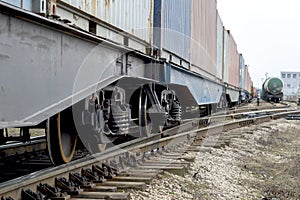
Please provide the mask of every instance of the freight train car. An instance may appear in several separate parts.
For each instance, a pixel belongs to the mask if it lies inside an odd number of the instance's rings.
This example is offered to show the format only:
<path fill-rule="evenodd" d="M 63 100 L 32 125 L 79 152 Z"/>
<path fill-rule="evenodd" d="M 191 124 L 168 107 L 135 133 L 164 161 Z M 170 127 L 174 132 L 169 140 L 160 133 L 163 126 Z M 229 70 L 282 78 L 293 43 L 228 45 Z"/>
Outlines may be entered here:
<path fill-rule="evenodd" d="M 298 101 L 298 105 L 300 105 L 300 86 L 297 91 Z"/>
<path fill-rule="evenodd" d="M 283 98 L 283 82 L 281 79 L 273 77 L 271 77 L 266 79 L 262 86 L 261 97 L 263 99 L 267 101 L 272 101 L 276 103 L 280 102 Z"/>
<path fill-rule="evenodd" d="M 45 129 L 50 157 L 54 165 L 69 162 L 72 158 L 79 139 L 91 153 L 103 151 L 108 143 L 121 140 L 129 135 L 136 137 L 142 137 L 180 124 L 182 119 L 207 115 L 217 109 L 238 104 L 240 92 L 248 89 L 239 87 L 239 55 L 236 44 L 230 32 L 225 29 L 217 13 L 215 0 L 135 0 L 117 1 L 103 0 L 97 1 L 43 0 L 29 1 L 23 0 L 15 1 L 1 0 L 0 5 L 0 64 L 1 68 L 0 79 L 0 137 L 1 143 L 17 139 L 4 136 L 10 127 L 20 127 L 21 141 L 28 141 L 31 129 L 38 128 Z"/>
<path fill-rule="evenodd" d="M 250 76 L 249 70 L 249 66 L 246 65 L 242 62 L 244 61 L 240 61 L 240 84 L 241 84 L 240 88 L 244 88 L 241 90 L 241 94 L 242 102 L 247 102 L 251 100 L 254 94 L 253 87 L 253 83 Z M 242 60 L 243 60 L 242 54 L 240 58 Z"/>

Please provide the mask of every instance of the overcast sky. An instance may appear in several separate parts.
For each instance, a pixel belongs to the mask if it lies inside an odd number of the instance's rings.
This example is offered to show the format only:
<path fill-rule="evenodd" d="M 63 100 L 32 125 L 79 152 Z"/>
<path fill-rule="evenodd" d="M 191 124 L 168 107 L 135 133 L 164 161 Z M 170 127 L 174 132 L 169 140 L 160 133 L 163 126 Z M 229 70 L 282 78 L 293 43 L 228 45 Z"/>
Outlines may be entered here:
<path fill-rule="evenodd" d="M 246 62 L 250 67 L 250 74 L 255 86 L 261 86 L 263 77 L 264 79 L 267 72 L 269 77 L 270 76 L 280 77 L 280 71 L 296 71 L 300 72 L 300 0 L 217 0 L 219 13 L 222 19 L 225 28 L 230 30 L 238 46 L 238 51 L 243 54 Z"/>

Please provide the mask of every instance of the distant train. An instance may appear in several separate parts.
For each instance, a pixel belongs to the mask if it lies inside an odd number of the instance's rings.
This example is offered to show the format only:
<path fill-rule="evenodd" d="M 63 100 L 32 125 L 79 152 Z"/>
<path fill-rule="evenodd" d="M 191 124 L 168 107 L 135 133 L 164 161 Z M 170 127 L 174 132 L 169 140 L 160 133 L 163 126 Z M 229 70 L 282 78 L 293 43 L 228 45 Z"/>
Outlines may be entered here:
<path fill-rule="evenodd" d="M 280 102 L 283 98 L 283 88 L 284 84 L 282 80 L 278 78 L 274 77 L 269 77 L 271 78 L 266 79 L 262 86 L 261 97 L 262 99 L 270 102 L 271 101 L 276 103 Z"/>

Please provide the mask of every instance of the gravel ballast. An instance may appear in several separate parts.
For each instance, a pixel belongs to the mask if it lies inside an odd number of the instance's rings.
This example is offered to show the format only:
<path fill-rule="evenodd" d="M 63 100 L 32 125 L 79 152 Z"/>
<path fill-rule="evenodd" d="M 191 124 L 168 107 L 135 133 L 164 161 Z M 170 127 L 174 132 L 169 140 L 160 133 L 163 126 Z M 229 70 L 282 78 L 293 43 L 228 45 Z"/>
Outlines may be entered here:
<path fill-rule="evenodd" d="M 189 152 L 187 156 L 195 156 L 195 161 L 191 163 L 189 171 L 183 177 L 165 172 L 161 174 L 143 191 L 131 191 L 131 198 L 134 199 L 221 199 L 229 200 L 234 199 L 262 199 L 266 200 L 293 199 L 300 199 L 300 130 L 299 121 L 281 119 L 258 125 L 254 125 L 238 129 L 232 131 L 241 133 L 241 137 L 232 139 L 230 145 L 223 148 L 212 148 L 205 152 Z"/>

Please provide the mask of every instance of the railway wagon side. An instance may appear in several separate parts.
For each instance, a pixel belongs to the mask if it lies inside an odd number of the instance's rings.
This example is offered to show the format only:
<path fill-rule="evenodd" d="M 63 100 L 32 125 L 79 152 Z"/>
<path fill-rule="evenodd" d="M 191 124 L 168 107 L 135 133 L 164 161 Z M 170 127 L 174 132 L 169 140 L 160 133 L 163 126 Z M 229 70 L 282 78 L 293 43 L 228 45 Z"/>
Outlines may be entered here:
<path fill-rule="evenodd" d="M 154 1 L 134 0 L 130 1 L 133 7 L 124 4 L 124 1 L 92 1 L 92 5 L 87 1 L 56 1 L 48 0 L 38 6 L 34 4 L 25 8 L 25 4 L 14 1 L 13 6 L 0 0 L 1 51 L 1 68 L 0 81 L 1 85 L 0 100 L 0 136 L 3 136 L 4 129 L 11 127 L 21 127 L 22 134 L 27 133 L 32 128 L 41 128 L 46 129 L 49 154 L 54 164 L 69 162 L 73 158 L 78 136 L 87 148 L 94 153 L 104 149 L 106 144 L 117 138 L 131 134 L 138 137 L 146 136 L 153 132 L 178 125 L 183 117 L 189 116 L 196 110 L 197 116 L 211 111 L 211 105 L 218 104 L 225 93 L 233 101 L 238 89 L 218 79 L 216 67 L 217 43 L 212 41 L 212 46 L 204 46 L 204 66 L 198 66 L 203 72 L 193 70 L 189 53 L 189 44 L 186 40 L 193 23 L 189 25 L 182 22 L 177 28 L 175 13 L 180 13 L 185 20 L 197 20 L 187 12 L 192 5 L 191 11 L 202 9 L 199 4 L 186 1 L 184 6 L 173 8 L 173 1 Z M 164 13 L 162 17 L 170 17 L 164 25 L 160 17 L 154 28 L 153 13 Z M 175 32 L 180 32 L 179 41 L 174 37 L 167 38 L 169 31 L 159 29 L 175 28 Z M 194 26 L 210 27 L 209 21 L 201 21 Z M 214 29 L 208 29 L 214 32 L 211 40 L 217 40 L 217 27 L 213 25 Z M 118 12 L 118 17 L 112 14 L 121 8 L 121 3 L 128 12 Z M 188 49 L 185 51 L 172 44 L 173 41 Z M 202 36 L 210 43 L 209 31 Z M 106 9 L 104 16 L 97 14 L 100 8 L 102 15 L 104 5 Z M 224 48 L 228 45 L 232 52 L 235 45 L 225 44 L 224 39 Z M 216 7 L 203 0 L 211 9 Z M 210 66 L 214 68 L 213 74 L 209 72 Z M 229 60 L 228 71 L 233 62 Z"/>
<path fill-rule="evenodd" d="M 97 145 L 105 143 L 106 136 L 121 136 L 129 133 L 129 126 L 134 129 L 137 134 L 144 134 L 149 133 L 146 109 L 150 101 L 147 95 L 151 95 L 152 107 L 152 114 L 164 117 L 166 113 L 165 106 L 155 106 L 161 104 L 153 93 L 153 83 L 160 81 L 157 77 L 164 77 L 164 70 L 158 71 L 156 65 L 149 56 L 97 36 L 73 25 L 65 24 L 66 19 L 57 20 L 56 15 L 49 18 L 44 17 L 0 1 L 1 59 L 0 60 L 1 69 L 0 78 L 1 89 L 0 96 L 0 134 L 2 142 L 13 139 L 4 137 L 4 133 L 10 127 L 21 127 L 20 136 L 29 135 L 29 129 L 36 128 L 46 129 L 49 154 L 53 163 L 58 164 L 68 162 L 72 159 L 78 138 L 92 151 L 99 150 L 105 147 Z M 167 95 L 167 90 L 159 88 L 160 94 L 164 91 L 165 96 L 163 100 L 160 95 L 161 102 L 169 98 L 172 94 Z M 169 118 L 168 123 L 178 120 Z M 18 97 L 23 97 L 20 102 Z M 173 102 L 173 107 L 178 104 Z M 121 88 L 117 83 L 122 84 Z"/>
<path fill-rule="evenodd" d="M 249 72 L 249 68 L 245 63 L 245 59 L 244 59 L 242 54 L 240 54 L 240 78 L 239 82 L 240 86 L 239 86 L 241 90 L 241 98 L 242 102 L 246 102 L 250 100 L 252 98 L 253 94 L 253 83 L 250 76 Z"/>
<path fill-rule="evenodd" d="M 240 93 L 239 82 L 240 78 L 239 67 L 240 69 L 239 62 L 239 54 L 237 50 L 237 46 L 232 35 L 229 30 L 226 30 L 224 26 L 223 31 L 224 37 L 223 64 L 223 80 L 222 80 L 226 85 L 226 98 L 230 105 L 235 105 L 239 103 L 240 99 Z"/>
<path fill-rule="evenodd" d="M 120 1 L 104 0 L 92 1 L 80 0 L 76 1 L 68 0 L 57 1 L 57 7 L 56 14 L 71 21 L 73 23 L 87 31 L 92 32 L 97 35 L 111 40 L 120 44 L 122 44 L 145 53 L 152 44 L 153 38 L 153 8 L 154 0 L 132 0 Z M 92 16 L 93 20 L 86 16 L 88 15 Z M 85 16 L 80 16 L 81 11 Z M 83 22 L 79 23 L 81 17 Z M 73 7 L 73 11 L 69 9 Z M 76 17 L 73 16 L 75 12 Z M 82 23 L 85 25 L 82 27 Z"/>
<path fill-rule="evenodd" d="M 217 64 L 216 62 L 217 68 L 217 73 L 216 75 L 218 80 L 223 80 L 223 75 L 224 55 L 224 28 L 223 23 L 221 19 L 221 18 L 217 12 Z"/>
<path fill-rule="evenodd" d="M 192 0 L 186 0 L 185 1 L 179 0 L 154 0 L 154 25 L 153 32 L 154 42 L 154 46 L 159 49 L 159 57 L 163 59 L 167 62 L 171 62 L 179 66 L 189 69 L 191 46 L 190 48 L 191 26 L 191 8 Z"/>
<path fill-rule="evenodd" d="M 251 97 L 252 95 L 253 97 L 253 82 L 251 78 L 249 70 L 249 66 L 247 65 L 245 65 L 245 90 L 249 92 L 250 94 L 250 99 Z"/>
<path fill-rule="evenodd" d="M 248 99 L 248 95 L 249 97 L 247 90 L 245 88 L 245 78 L 246 80 L 245 73 L 245 61 L 242 54 L 240 54 L 239 59 L 239 88 L 241 88 L 240 97 L 240 101 L 243 102 L 247 101 Z"/>
<path fill-rule="evenodd" d="M 233 87 L 228 87 L 227 92 L 227 102 L 234 104 L 238 103 L 238 84 L 233 80 L 239 80 L 235 60 L 233 53 L 237 51 L 233 36 L 230 37 L 230 62 L 225 69 L 230 70 L 235 73 L 230 78 L 232 83 L 222 80 L 223 66 L 217 64 L 217 51 L 216 46 L 222 43 L 221 48 L 224 45 L 222 40 L 217 41 L 217 24 L 218 14 L 216 8 L 216 1 L 204 0 L 187 0 L 183 1 L 179 0 L 149 0 L 140 2 L 140 0 L 131 0 L 127 6 L 123 5 L 122 1 L 98 1 L 95 3 L 81 0 L 76 2 L 67 0 L 62 1 L 71 5 L 104 21 L 120 29 L 126 34 L 131 34 L 142 40 L 133 42 L 131 37 L 127 38 L 128 42 L 126 45 L 134 49 L 150 55 L 154 54 L 168 63 L 188 69 L 201 75 L 203 78 L 199 84 L 206 87 L 202 93 L 195 88 L 191 88 L 192 95 L 188 98 L 196 98 L 197 103 L 206 105 L 211 104 L 216 104 L 225 105 L 222 99 L 226 99 L 224 95 L 226 88 L 219 83 L 227 83 Z M 212 98 L 210 88 L 218 88 L 218 95 Z M 107 35 L 103 35 L 97 23 L 96 34 L 101 33 L 101 36 L 108 38 Z M 120 10 L 125 10 L 118 13 L 119 18 L 112 14 Z M 126 25 L 127 18 L 132 19 L 130 25 Z M 218 60 L 223 59 L 223 53 L 218 55 Z M 147 41 L 143 45 L 142 41 Z M 129 6 L 132 4 L 136 6 Z M 141 18 L 138 20 L 134 19 Z"/>
<path fill-rule="evenodd" d="M 242 88 L 246 88 L 245 85 L 246 80 L 244 79 L 246 79 L 245 66 L 245 62 L 244 58 L 242 54 L 240 54 L 239 61 L 239 87 Z"/>
<path fill-rule="evenodd" d="M 130 1 L 128 6 L 123 5 L 122 1 L 97 1 L 95 5 L 82 1 L 71 1 L 66 0 L 62 1 L 58 1 L 57 7 L 62 9 L 57 9 L 57 14 L 63 13 L 63 18 L 71 19 L 71 14 L 65 14 L 66 8 L 66 3 L 97 18 L 120 30 L 119 34 L 129 35 L 127 43 L 122 43 L 123 39 L 115 40 L 116 36 L 110 38 L 109 35 L 103 35 L 102 26 L 103 23 L 97 24 L 96 35 L 111 39 L 116 42 L 120 43 L 149 55 L 154 55 L 165 62 L 166 64 L 170 63 L 170 72 L 176 73 L 176 67 L 179 66 L 200 74 L 205 78 L 199 78 L 197 83 L 189 84 L 190 91 L 189 96 L 184 98 L 193 99 L 195 105 L 203 105 L 216 104 L 220 101 L 222 92 L 225 88 L 219 83 L 215 83 L 216 71 L 209 72 L 210 69 L 216 69 L 215 62 L 211 57 L 216 57 L 216 51 L 216 44 L 215 39 L 216 27 L 215 23 L 210 24 L 216 20 L 216 1 L 212 4 L 208 0 L 203 0 L 202 4 L 205 3 L 204 7 L 197 1 L 187 0 L 183 1 L 179 0 L 150 0 L 144 1 L 138 0 Z M 194 53 L 195 57 L 202 62 L 201 66 L 197 68 L 191 67 L 191 46 L 196 44 L 202 48 L 194 48 L 194 52 L 201 50 L 200 54 Z M 195 36 L 200 29 L 202 32 L 201 40 L 191 41 L 191 37 L 192 27 L 198 27 L 194 31 Z M 176 84 L 186 88 L 187 82 L 178 82 L 164 82 L 161 84 Z M 126 25 L 127 18 L 132 19 L 140 18 L 140 20 L 131 20 L 132 25 Z M 201 16 L 201 20 L 197 18 L 196 13 L 203 12 Z M 216 96 L 212 88 L 217 88 L 218 92 Z M 198 90 L 198 85 L 204 88 L 202 91 Z M 140 37 L 137 33 L 141 32 L 144 37 Z M 118 13 L 118 17 L 114 16 L 113 13 Z M 125 11 L 119 12 L 123 7 Z M 72 19 L 72 23 L 78 23 Z M 205 17 L 209 14 L 209 18 Z M 204 37 L 205 41 L 201 41 Z M 132 4 L 136 6 L 129 6 Z"/>
<path fill-rule="evenodd" d="M 217 74 L 217 38 L 217 19 L 216 0 L 192 0 L 191 21 L 191 70 L 210 78 L 214 80 Z"/>

